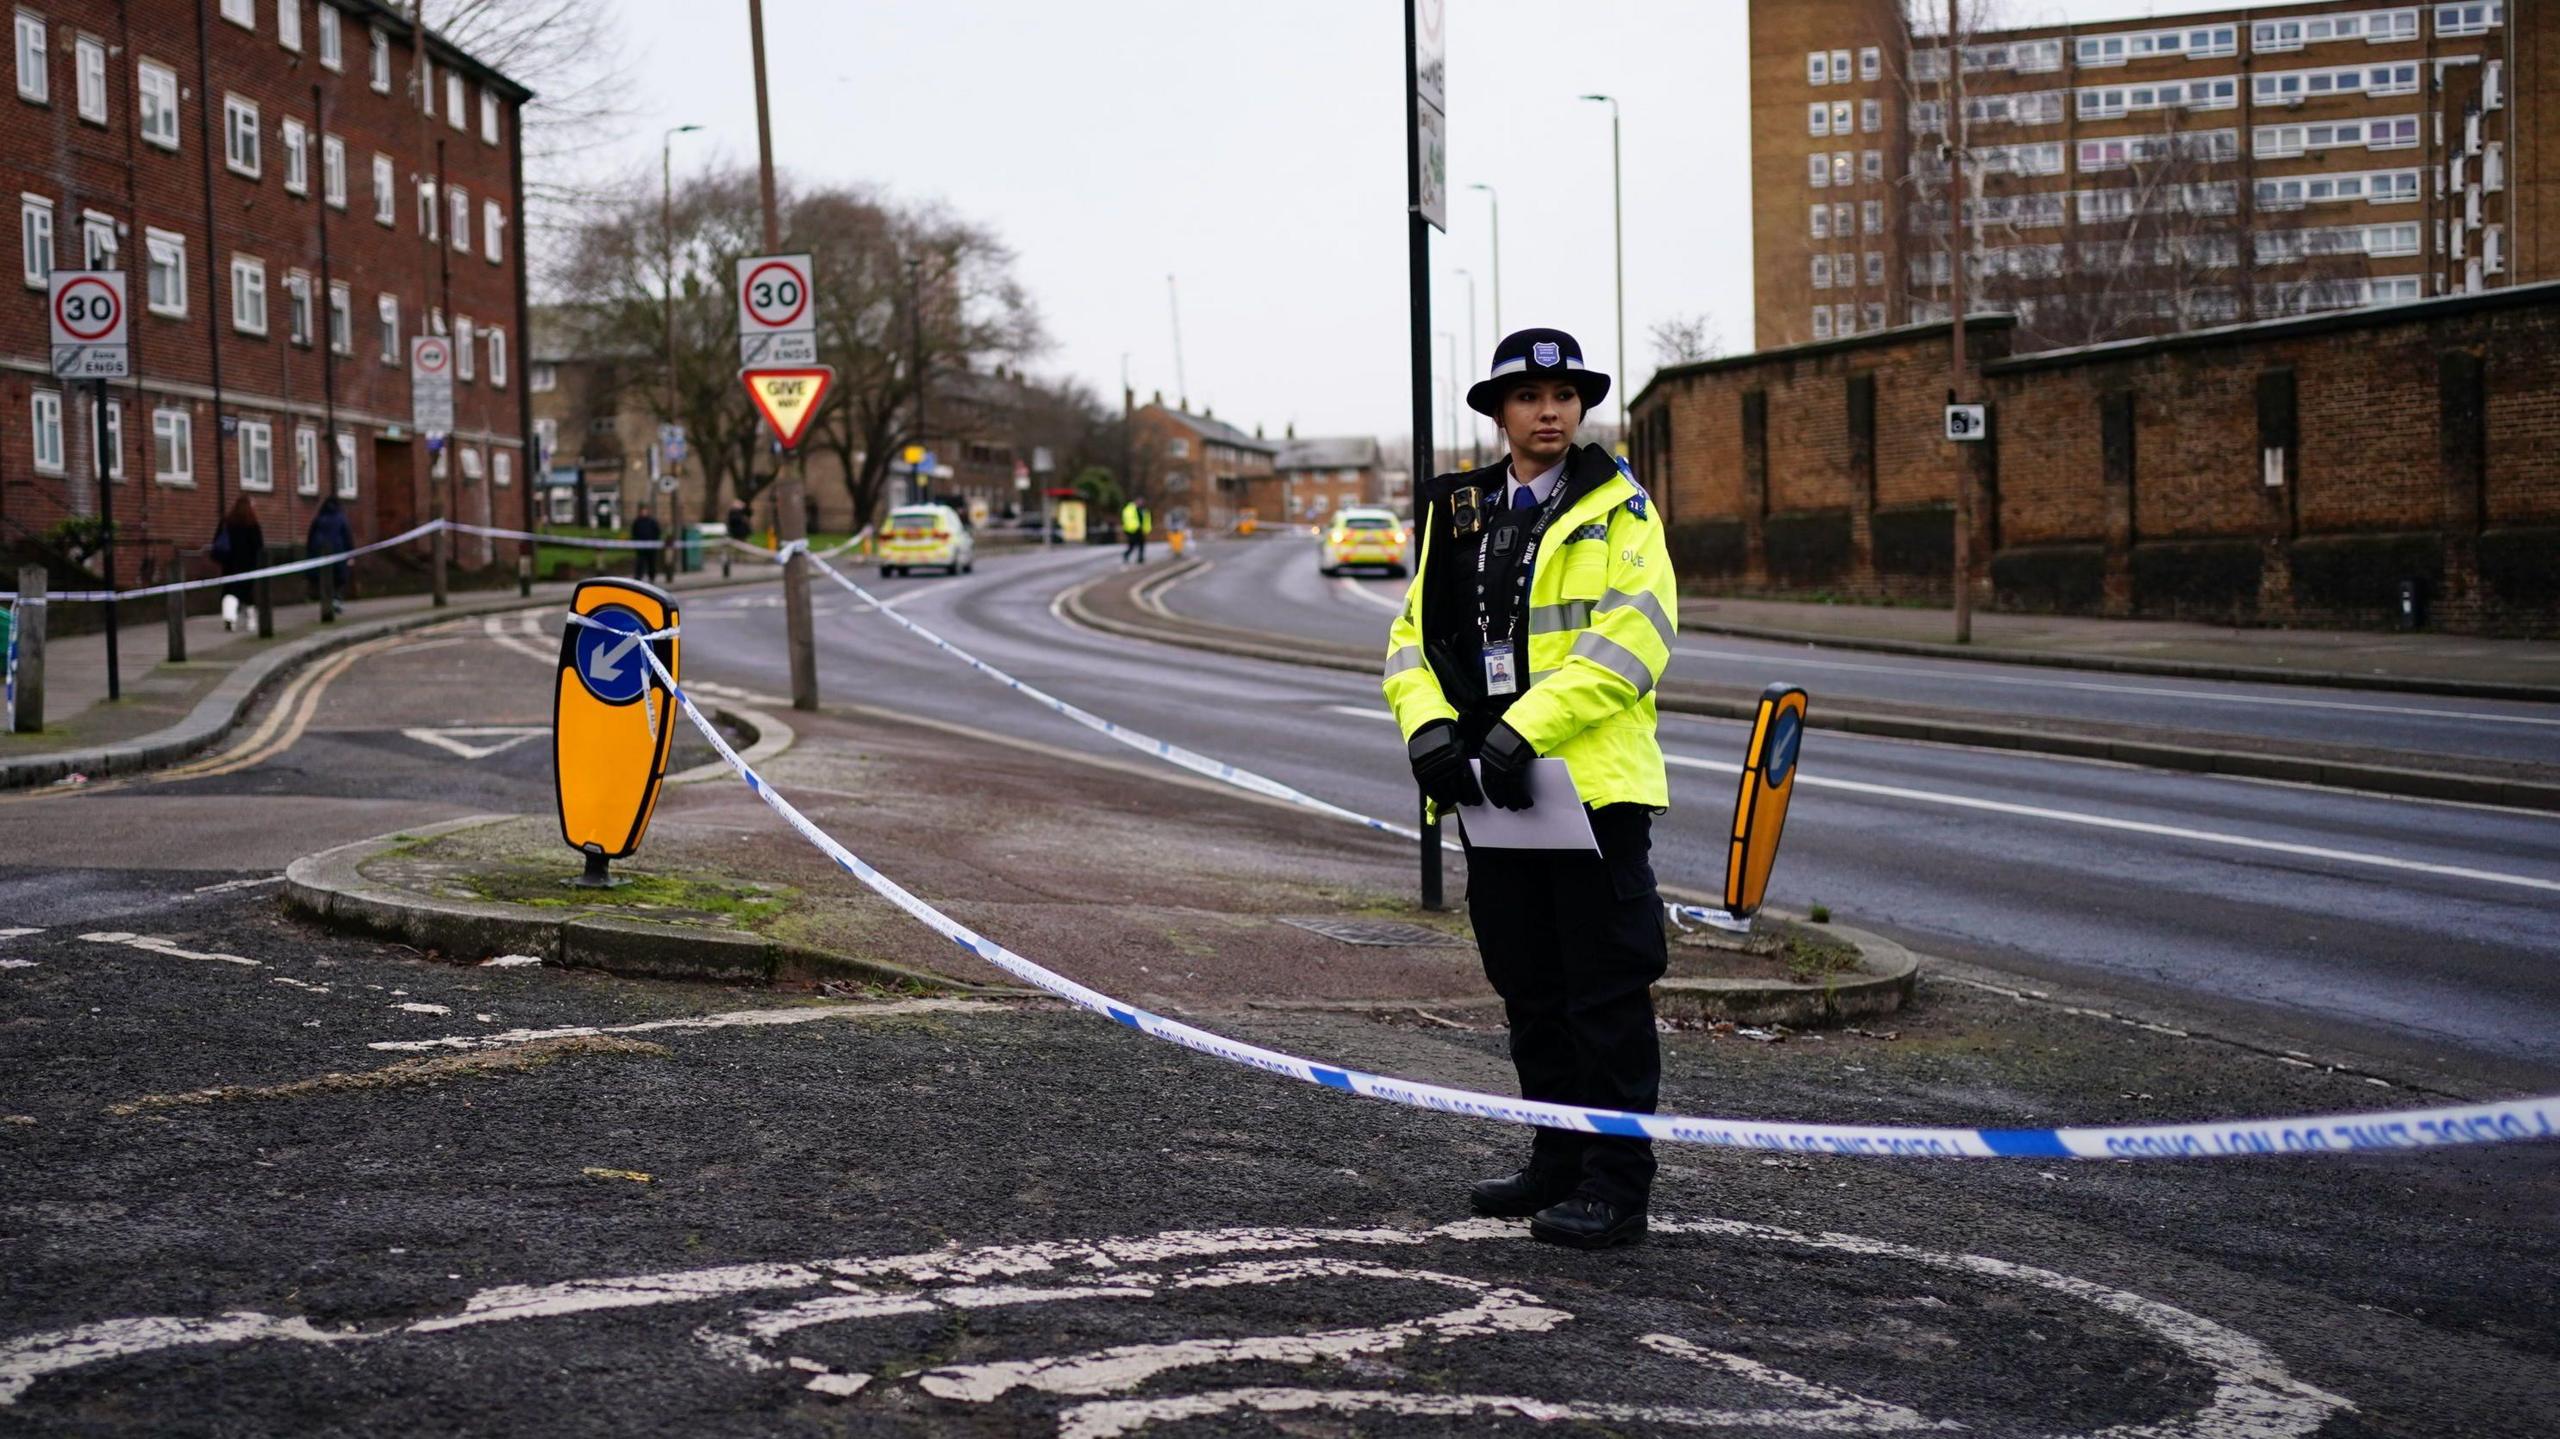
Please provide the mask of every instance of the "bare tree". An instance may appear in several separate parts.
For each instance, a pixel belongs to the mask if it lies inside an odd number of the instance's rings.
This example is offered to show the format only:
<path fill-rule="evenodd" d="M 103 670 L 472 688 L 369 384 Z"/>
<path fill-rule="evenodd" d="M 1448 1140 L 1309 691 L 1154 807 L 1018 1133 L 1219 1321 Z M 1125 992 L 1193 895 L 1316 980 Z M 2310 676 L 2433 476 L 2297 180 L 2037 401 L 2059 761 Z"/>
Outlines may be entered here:
<path fill-rule="evenodd" d="M 1654 325 L 1650 332 L 1656 367 L 1665 367 L 1713 358 L 1723 352 L 1722 342 L 1710 315 L 1701 312 L 1690 314 L 1676 314 Z"/>
<path fill-rule="evenodd" d="M 521 115 L 528 213 L 523 220 L 530 241 L 534 230 L 554 231 L 566 220 L 561 208 L 595 201 L 597 191 L 574 184 L 569 175 L 579 155 L 621 138 L 614 123 L 626 117 L 631 68 L 618 9 L 588 0 L 410 0 L 406 7 L 414 20 L 459 49 L 530 89 L 535 96 Z"/>

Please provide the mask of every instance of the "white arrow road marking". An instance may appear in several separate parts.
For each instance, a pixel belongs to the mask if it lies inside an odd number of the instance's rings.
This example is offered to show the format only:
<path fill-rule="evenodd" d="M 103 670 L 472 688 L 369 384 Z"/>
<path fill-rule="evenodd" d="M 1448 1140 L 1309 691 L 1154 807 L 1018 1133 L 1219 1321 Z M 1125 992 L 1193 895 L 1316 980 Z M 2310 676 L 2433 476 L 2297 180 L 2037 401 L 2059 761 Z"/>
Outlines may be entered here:
<path fill-rule="evenodd" d="M 504 751 L 533 738 L 550 733 L 546 726 L 466 726 L 435 728 L 424 727 L 406 728 L 400 732 L 408 737 L 446 750 L 466 760 L 478 760 Z"/>
<path fill-rule="evenodd" d="M 221 962 L 246 967 L 264 967 L 260 962 L 249 958 L 218 952 L 197 952 L 181 948 L 172 939 L 122 932 L 94 932 L 81 935 L 82 940 L 93 943 L 117 945 L 175 958 Z"/>
<path fill-rule="evenodd" d="M 610 649 L 601 649 L 591 656 L 588 671 L 590 678 L 600 681 L 612 681 L 619 678 L 621 661 L 642 641 L 642 636 L 634 632 Z"/>

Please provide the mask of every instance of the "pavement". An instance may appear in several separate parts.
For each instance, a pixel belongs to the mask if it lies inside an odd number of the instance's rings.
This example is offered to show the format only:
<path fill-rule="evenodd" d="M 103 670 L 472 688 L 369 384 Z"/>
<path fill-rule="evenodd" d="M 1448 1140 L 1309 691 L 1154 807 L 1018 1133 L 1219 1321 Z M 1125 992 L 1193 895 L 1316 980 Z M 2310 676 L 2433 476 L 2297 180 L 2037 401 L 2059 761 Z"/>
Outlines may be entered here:
<path fill-rule="evenodd" d="M 1464 1184 L 1517 1162 L 1516 1130 L 1348 1097 L 1181 1051 L 1046 1001 L 857 997 L 444 960 L 295 921 L 273 900 L 287 862 L 332 844 L 541 803 L 556 612 L 452 621 L 390 638 L 262 704 L 232 745 L 182 770 L 0 800 L 0 1153 L 0 1433 L 1061 1433 L 1873 1432 L 1959 1425 L 1976 1434 L 2403 1435 L 2552 1433 L 2560 1389 L 2560 1147 L 2179 1162 L 1913 1161 L 1666 1148 L 1649 1243 L 1596 1257 L 1553 1250 L 1460 1212 Z M 1759 1039 L 1706 1027 L 1666 1033 L 1665 1107 L 1734 1116 L 1884 1124 L 2045 1125 L 2361 1110 L 2503 1094 L 2560 1068 L 2519 1034 L 2549 1029 L 2547 901 L 2492 874 L 2560 879 L 2550 824 L 2461 808 L 1829 735 L 1811 740 L 1778 888 L 1931 953 L 1915 1004 L 1883 1026 Z M 1500 1025 L 1463 951 L 1349 952 L 1266 923 L 1285 899 L 1409 894 L 1410 847 L 1187 778 L 1046 715 L 837 594 L 819 605 L 824 706 L 766 772 L 872 863 L 1046 964 L 1239 1037 L 1376 1071 L 1498 1091 L 1510 1082 Z M 1375 813 L 1411 797 L 1370 680 L 1100 637 L 1065 624 L 1054 599 L 1109 561 L 1075 554 L 991 558 L 971 579 L 890 582 L 884 601 L 1063 696 Z M 751 589 L 687 608 L 689 686 L 755 708 L 782 674 L 779 614 Z M 1738 726 L 1672 719 L 1676 805 L 1657 833 L 1666 878 L 1706 878 Z M 741 785 L 701 784 L 671 800 L 693 841 L 776 828 Z M 887 915 L 868 933 L 886 956 L 950 947 Z M 775 855 L 771 884 L 851 885 Z M 2306 953 L 2284 935 L 2313 913 L 2338 945 Z M 2087 825 L 2149 808 L 2181 833 Z M 1948 804 L 1998 795 L 2067 820 Z"/>
<path fill-rule="evenodd" d="M 2222 626 L 2188 622 L 1975 612 L 1970 646 L 1955 647 L 1952 609 L 1716 597 L 1683 600 L 1683 630 L 1895 652 L 1971 656 L 2123 672 L 2298 683 L 2551 700 L 2560 699 L 2560 640 L 2486 637 L 2429 631 L 2319 630 Z"/>

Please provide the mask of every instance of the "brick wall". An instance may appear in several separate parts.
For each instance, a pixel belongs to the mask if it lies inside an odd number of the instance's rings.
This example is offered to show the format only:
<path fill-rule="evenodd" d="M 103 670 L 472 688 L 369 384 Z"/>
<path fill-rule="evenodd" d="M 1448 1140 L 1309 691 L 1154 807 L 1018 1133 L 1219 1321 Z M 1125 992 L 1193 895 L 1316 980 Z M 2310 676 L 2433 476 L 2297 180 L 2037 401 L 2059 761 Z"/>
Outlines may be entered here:
<path fill-rule="evenodd" d="M 1950 597 L 1954 479 L 1959 463 L 1979 466 L 1973 585 L 1978 602 L 2009 609 L 2204 618 L 2241 623 L 2348 625 L 2389 624 L 2398 580 L 2425 581 L 2437 623 L 2470 632 L 2560 631 L 2560 283 L 2408 305 L 2011 358 L 2005 320 L 1977 317 L 1968 336 L 1994 416 L 1991 444 L 1959 447 L 1941 439 L 1950 333 L 1944 324 L 1666 369 L 1635 402 L 1637 424 L 1667 424 L 1668 441 L 1647 447 L 1647 482 L 1670 475 L 1675 559 L 1691 592 L 1817 592 L 1853 598 Z M 2267 484 L 2266 446 L 2280 446 L 2278 484 Z"/>
<path fill-rule="evenodd" d="M 525 91 L 436 41 L 428 48 L 434 113 L 423 118 L 411 95 L 418 50 L 399 10 L 367 0 L 255 0 L 252 26 L 226 18 L 220 0 L 67 0 L 19 10 L 45 22 L 45 98 L 30 98 L 19 81 L 0 93 L 0 194 L 51 200 L 58 268 L 82 266 L 81 220 L 94 212 L 116 231 L 115 267 L 129 277 L 135 378 L 111 389 L 123 413 L 123 480 L 115 488 L 122 580 L 167 565 L 171 547 L 202 548 L 221 510 L 243 490 L 242 428 L 264 424 L 273 440 L 273 485 L 247 490 L 273 544 L 298 544 L 322 497 L 337 485 L 327 434 L 331 424 L 354 442 L 350 512 L 360 542 L 409 527 L 429 514 L 431 461 L 413 426 L 405 347 L 437 314 L 456 341 L 470 321 L 470 378 L 459 382 L 449 465 L 457 517 L 517 525 L 529 485 L 521 423 L 524 377 L 517 117 Z M 0 279 L 0 545 L 23 545 L 69 516 L 96 513 L 85 398 L 67 395 L 68 474 L 37 470 L 30 424 L 35 393 L 62 389 L 49 375 L 44 288 Z M 152 234 L 178 237 L 185 247 L 184 312 L 160 313 L 147 304 Z M 141 134 L 141 65 L 166 66 L 178 89 L 174 146 Z M 192 431 L 186 475 L 164 474 L 153 456 L 154 411 L 188 415 Z M 257 173 L 234 167 L 226 145 L 226 101 L 235 98 L 256 108 Z M 235 256 L 264 266 L 264 331 L 236 323 Z M 103 112 L 83 113 L 80 52 L 92 42 L 105 50 Z M 329 283 L 345 289 L 349 344 L 329 353 Z M 294 277 L 307 276 L 312 299 L 308 340 L 293 336 Z M 343 201 L 330 202 L 325 138 L 344 142 Z M 297 483 L 297 433 L 310 431 L 320 467 L 315 483 Z M 304 135 L 304 184 L 288 185 L 288 121 Z M 422 232 L 421 187 L 440 180 L 434 239 Z M 389 220 L 377 219 L 376 155 L 389 160 Z M 397 305 L 398 340 L 386 361 L 380 305 Z M 467 196 L 467 249 L 453 221 L 454 194 Z M 322 36 L 334 14 L 338 63 L 325 63 Z M 466 541 L 456 553 L 465 564 L 491 557 L 485 545 Z M 300 49 L 287 47 L 286 10 L 298 20 Z M 388 61 L 377 89 L 376 35 Z M 459 80 L 463 108 L 453 116 L 451 84 Z"/>

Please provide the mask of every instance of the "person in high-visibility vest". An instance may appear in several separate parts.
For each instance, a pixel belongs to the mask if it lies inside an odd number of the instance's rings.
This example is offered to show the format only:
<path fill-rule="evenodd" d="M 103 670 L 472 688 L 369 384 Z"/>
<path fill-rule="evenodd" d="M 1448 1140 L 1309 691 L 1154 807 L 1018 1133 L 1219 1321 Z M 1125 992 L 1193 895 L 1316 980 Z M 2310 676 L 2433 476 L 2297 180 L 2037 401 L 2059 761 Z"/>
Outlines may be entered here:
<path fill-rule="evenodd" d="M 1152 511 L 1141 499 L 1132 498 L 1124 504 L 1121 516 L 1124 544 L 1123 562 L 1145 563 L 1146 539 L 1152 531 Z"/>
<path fill-rule="evenodd" d="M 1403 608 L 1392 626 L 1382 681 L 1418 783 L 1437 812 L 1465 817 L 1487 803 L 1513 811 L 1570 800 L 1531 792 L 1532 761 L 1561 758 L 1587 811 L 1598 851 L 1494 849 L 1467 840 L 1468 906 L 1486 975 L 1504 1001 L 1521 1092 L 1530 1099 L 1615 1111 L 1650 1113 L 1657 1107 L 1660 1061 L 1649 988 L 1666 969 L 1665 919 L 1649 857 L 1651 819 L 1669 804 L 1654 701 L 1676 631 L 1676 590 L 1660 517 L 1633 478 L 1601 446 L 1573 444 L 1582 418 L 1608 394 L 1609 378 L 1586 367 L 1571 335 L 1535 328 L 1505 337 L 1467 402 L 1500 424 L 1511 452 L 1492 467 L 1434 478 L 1418 492 L 1420 550 Z M 1656 1162 L 1644 1137 L 1538 1127 L 1525 1168 L 1473 1186 L 1469 1204 L 1479 1215 L 1528 1218 L 1536 1239 L 1597 1249 L 1642 1237 Z"/>

